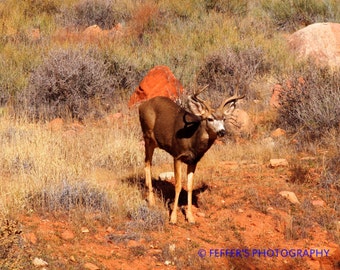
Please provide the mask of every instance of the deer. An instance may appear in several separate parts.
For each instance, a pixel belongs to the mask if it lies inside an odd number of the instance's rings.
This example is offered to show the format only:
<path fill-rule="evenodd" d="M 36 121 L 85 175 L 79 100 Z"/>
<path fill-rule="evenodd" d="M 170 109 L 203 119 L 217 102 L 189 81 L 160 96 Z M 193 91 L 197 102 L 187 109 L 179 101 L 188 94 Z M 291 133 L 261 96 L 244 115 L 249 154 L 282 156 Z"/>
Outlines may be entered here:
<path fill-rule="evenodd" d="M 169 98 L 158 96 L 146 101 L 139 106 L 139 118 L 143 135 L 145 148 L 145 185 L 148 191 L 148 195 L 147 199 L 149 206 L 155 205 L 155 199 L 153 191 L 151 173 L 152 159 L 155 148 L 163 149 L 173 157 L 174 161 L 175 195 L 173 208 L 170 217 L 170 224 L 177 224 L 177 212 L 179 196 L 182 188 L 182 163 L 187 164 L 187 201 L 186 220 L 193 225 L 196 222 L 192 212 L 192 199 L 194 175 L 197 164 L 212 145 L 218 137 L 223 137 L 226 133 L 224 122 L 231 116 L 236 106 L 236 101 L 245 97 L 243 96 L 234 95 L 224 100 L 219 107 L 215 109 L 211 108 L 210 104 L 197 96 L 207 87 L 205 87 L 192 95 L 188 96 L 186 109 L 178 105 Z"/>

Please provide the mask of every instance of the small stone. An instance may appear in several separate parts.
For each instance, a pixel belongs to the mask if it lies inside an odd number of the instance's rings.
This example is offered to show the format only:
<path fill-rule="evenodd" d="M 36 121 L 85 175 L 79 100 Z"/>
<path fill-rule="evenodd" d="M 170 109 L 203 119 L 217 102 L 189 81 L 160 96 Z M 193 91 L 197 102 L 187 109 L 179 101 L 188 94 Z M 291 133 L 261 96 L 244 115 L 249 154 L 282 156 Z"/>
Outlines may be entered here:
<path fill-rule="evenodd" d="M 110 225 L 108 228 L 107 226 L 106 232 L 108 233 L 112 233 L 114 230 Z"/>
<path fill-rule="evenodd" d="M 85 227 L 81 227 L 81 232 L 84 233 L 89 233 L 89 229 Z"/>
<path fill-rule="evenodd" d="M 36 267 L 44 267 L 48 266 L 48 263 L 42 259 L 40 258 L 35 257 L 33 260 L 33 265 Z"/>
<path fill-rule="evenodd" d="M 243 213 L 244 211 L 244 210 L 240 208 L 236 211 L 239 213 Z"/>
<path fill-rule="evenodd" d="M 300 204 L 300 203 L 297 197 L 294 192 L 286 191 L 281 191 L 279 194 L 290 201 L 291 203 L 296 204 Z"/>
<path fill-rule="evenodd" d="M 133 240 L 129 240 L 127 244 L 127 247 L 136 247 L 140 246 L 140 245 L 139 241 Z"/>
<path fill-rule="evenodd" d="M 308 157 L 304 157 L 299 160 L 303 161 L 313 161 L 317 159 L 316 157 L 306 156 Z"/>
<path fill-rule="evenodd" d="M 202 218 L 206 217 L 206 214 L 202 212 L 198 212 L 195 214 L 199 217 L 204 217 Z"/>
<path fill-rule="evenodd" d="M 325 206 L 325 202 L 323 200 L 319 199 L 320 200 L 313 200 L 312 203 L 313 206 L 319 206 L 320 207 Z"/>
<path fill-rule="evenodd" d="M 288 165 L 288 161 L 285 159 L 270 159 L 270 167 L 274 168 L 277 167 L 287 167 Z"/>
<path fill-rule="evenodd" d="M 277 128 L 277 129 L 271 132 L 271 137 L 274 138 L 278 138 L 284 136 L 286 133 L 286 131 L 280 128 Z"/>
<path fill-rule="evenodd" d="M 172 179 L 173 177 L 174 179 L 174 172 L 163 172 L 159 174 L 159 179 L 163 181 Z"/>
<path fill-rule="evenodd" d="M 84 267 L 85 269 L 94 270 L 99 270 L 100 268 L 94 264 L 90 263 L 86 263 L 85 265 L 84 263 Z"/>

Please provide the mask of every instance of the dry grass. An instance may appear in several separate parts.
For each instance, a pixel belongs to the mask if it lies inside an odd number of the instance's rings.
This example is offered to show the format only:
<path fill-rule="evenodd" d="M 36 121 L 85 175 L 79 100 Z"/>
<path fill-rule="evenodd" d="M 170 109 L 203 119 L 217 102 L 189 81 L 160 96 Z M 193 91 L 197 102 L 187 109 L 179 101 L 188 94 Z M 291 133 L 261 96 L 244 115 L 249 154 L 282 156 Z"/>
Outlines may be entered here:
<path fill-rule="evenodd" d="M 105 191 L 98 182 L 112 180 L 112 190 L 107 190 L 107 199 L 117 210 L 121 205 L 121 195 L 131 193 L 130 200 L 126 201 L 126 208 L 118 210 L 125 214 L 132 209 L 135 205 L 139 205 L 142 199 L 138 191 L 128 183 L 123 181 L 126 174 L 137 171 L 142 165 L 142 146 L 139 141 L 139 128 L 131 126 L 130 129 L 121 129 L 120 124 L 106 125 L 106 127 L 86 126 L 80 131 L 69 130 L 57 132 L 51 132 L 47 125 L 39 123 L 34 124 L 24 121 L 14 121 L 5 117 L 1 117 L 0 138 L 2 146 L 2 153 L 0 161 L 1 175 L 1 181 L 6 184 L 1 184 L 1 215 L 4 217 L 25 209 L 33 211 L 38 209 L 27 209 L 27 197 L 37 196 L 41 202 L 30 203 L 30 207 L 44 204 L 42 200 L 48 196 L 50 200 L 57 199 L 59 193 L 67 192 L 67 190 L 86 191 L 81 185 L 85 185 L 98 190 L 98 197 Z M 94 172 L 102 167 L 112 171 L 111 180 L 108 176 L 102 177 Z M 58 208 L 56 205 L 51 208 Z"/>

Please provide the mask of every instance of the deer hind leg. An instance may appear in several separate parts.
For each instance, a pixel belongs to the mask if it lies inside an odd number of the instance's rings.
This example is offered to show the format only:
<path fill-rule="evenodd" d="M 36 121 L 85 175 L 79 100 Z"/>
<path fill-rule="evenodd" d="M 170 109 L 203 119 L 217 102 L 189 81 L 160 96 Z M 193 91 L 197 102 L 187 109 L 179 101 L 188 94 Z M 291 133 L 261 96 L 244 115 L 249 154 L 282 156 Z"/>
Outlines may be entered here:
<path fill-rule="evenodd" d="M 151 206 L 155 205 L 155 201 L 152 184 L 151 170 L 152 162 L 152 158 L 154 151 L 155 147 L 156 149 L 156 145 L 155 143 L 152 139 L 145 137 L 145 180 L 146 186 L 148 189 L 148 199 L 147 199 L 150 206 Z"/>
<path fill-rule="evenodd" d="M 179 196 L 182 188 L 181 178 L 181 164 L 182 164 L 181 160 L 177 159 L 174 159 L 174 164 L 175 182 L 175 197 L 174 204 L 170 219 L 170 223 L 175 224 L 177 221 L 177 212 Z"/>
<path fill-rule="evenodd" d="M 189 223 L 195 223 L 195 220 L 192 211 L 192 201 L 193 183 L 193 178 L 196 167 L 196 164 L 192 165 L 188 165 L 187 170 L 188 196 L 188 205 L 186 215 L 186 217 Z"/>

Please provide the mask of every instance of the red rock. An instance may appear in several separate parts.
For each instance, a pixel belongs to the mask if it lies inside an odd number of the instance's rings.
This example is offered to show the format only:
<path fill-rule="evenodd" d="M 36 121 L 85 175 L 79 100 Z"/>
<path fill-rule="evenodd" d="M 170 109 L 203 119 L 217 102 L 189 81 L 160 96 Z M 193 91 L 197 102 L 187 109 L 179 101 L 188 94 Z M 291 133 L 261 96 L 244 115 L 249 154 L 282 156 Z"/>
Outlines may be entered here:
<path fill-rule="evenodd" d="M 81 33 L 83 34 L 83 38 L 91 40 L 91 39 L 95 39 L 102 38 L 104 35 L 103 30 L 97 25 L 93 25 L 88 27 Z"/>
<path fill-rule="evenodd" d="M 312 203 L 313 206 L 321 206 L 319 207 L 325 206 L 325 202 L 323 200 L 319 199 L 317 200 L 313 200 Z"/>
<path fill-rule="evenodd" d="M 275 129 L 272 133 L 271 131 L 271 136 L 272 138 L 276 138 L 284 136 L 286 133 L 286 131 L 280 128 Z"/>
<path fill-rule="evenodd" d="M 29 38 L 33 41 L 37 41 L 41 39 L 41 33 L 39 28 L 33 28 L 29 34 Z"/>
<path fill-rule="evenodd" d="M 282 85 L 280 84 L 275 84 L 271 91 L 272 91 L 272 93 L 270 101 L 270 106 L 274 108 L 279 108 L 280 104 L 279 103 L 279 98 L 280 94 L 283 90 Z"/>
<path fill-rule="evenodd" d="M 61 235 L 62 239 L 67 240 L 71 240 L 75 238 L 75 236 L 73 232 L 68 230 L 64 231 Z"/>
<path fill-rule="evenodd" d="M 288 39 L 289 44 L 292 50 L 296 52 L 299 58 L 303 59 L 307 57 L 312 57 L 317 64 L 326 65 L 333 67 L 340 67 L 340 23 L 315 23 L 304 28 L 292 34 Z"/>
<path fill-rule="evenodd" d="M 270 166 L 271 168 L 282 167 L 287 167 L 288 165 L 288 161 L 285 159 L 270 159 Z"/>
<path fill-rule="evenodd" d="M 33 233 L 25 233 L 21 236 L 23 236 L 23 238 L 25 241 L 35 245 L 35 243 L 36 245 L 38 241 L 36 235 Z"/>
<path fill-rule="evenodd" d="M 296 88 L 293 88 L 293 83 L 291 80 L 287 80 L 284 84 L 284 85 L 279 84 L 275 84 L 272 89 L 271 88 L 272 93 L 270 101 L 270 105 L 272 108 L 276 108 L 276 109 L 280 107 L 280 96 L 283 91 L 295 90 L 296 91 L 301 91 L 302 87 L 305 83 L 305 82 L 304 78 L 300 76 L 301 77 L 297 78 Z"/>
<path fill-rule="evenodd" d="M 180 82 L 176 79 L 174 75 L 171 71 L 167 66 L 156 66 L 148 72 L 148 73 L 140 83 L 131 96 L 128 105 L 130 108 L 136 104 L 142 101 L 150 99 L 156 96 L 164 96 L 169 98 L 174 99 L 178 98 L 179 94 L 183 93 L 184 89 Z"/>
<path fill-rule="evenodd" d="M 53 132 L 62 130 L 62 129 L 64 125 L 64 120 L 60 118 L 56 118 L 52 120 L 48 123 L 48 127 L 52 132 L 53 130 Z"/>

